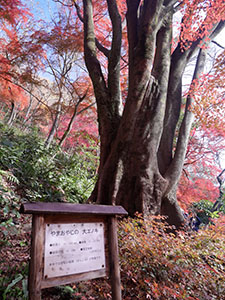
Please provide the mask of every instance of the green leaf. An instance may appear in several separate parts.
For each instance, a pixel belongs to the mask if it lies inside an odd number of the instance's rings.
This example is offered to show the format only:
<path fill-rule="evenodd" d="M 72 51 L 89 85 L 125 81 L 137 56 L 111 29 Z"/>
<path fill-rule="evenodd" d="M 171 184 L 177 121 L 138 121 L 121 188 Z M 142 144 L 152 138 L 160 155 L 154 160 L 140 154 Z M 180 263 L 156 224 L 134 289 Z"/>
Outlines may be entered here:
<path fill-rule="evenodd" d="M 8 285 L 3 294 L 3 300 L 6 300 L 6 295 L 10 290 L 13 286 L 14 286 L 20 281 L 23 279 L 23 275 L 22 274 L 18 274 L 16 278 Z"/>

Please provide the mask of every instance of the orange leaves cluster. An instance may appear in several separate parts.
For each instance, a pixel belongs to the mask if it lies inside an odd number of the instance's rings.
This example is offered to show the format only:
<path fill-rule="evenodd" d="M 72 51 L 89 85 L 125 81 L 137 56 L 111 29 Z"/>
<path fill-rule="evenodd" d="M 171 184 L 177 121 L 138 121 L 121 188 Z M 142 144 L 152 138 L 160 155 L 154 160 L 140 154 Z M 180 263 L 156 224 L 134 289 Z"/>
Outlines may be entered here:
<path fill-rule="evenodd" d="M 20 0 L 7 0 L 3 1 L 0 1 L 0 27 L 1 31 L 0 42 L 0 75 L 1 99 L 8 104 L 13 103 L 16 105 L 17 109 L 23 109 L 27 104 L 29 98 L 22 87 L 26 88 L 29 83 L 34 82 L 33 75 L 40 66 L 40 58 L 43 54 L 42 47 L 37 43 L 32 34 L 33 26 L 29 19 L 32 15 Z"/>
<path fill-rule="evenodd" d="M 22 110 L 23 109 L 27 106 L 28 102 L 28 98 L 26 94 L 23 89 L 19 87 L 8 81 L 5 80 L 1 81 L 0 82 L 0 99 L 8 104 L 12 103 L 16 104 L 17 108 L 18 109 Z"/>
<path fill-rule="evenodd" d="M 29 14 L 28 10 L 25 8 L 20 0 L 1 0 L 0 3 L 0 23 L 5 23 L 15 24 L 17 20 L 17 18 L 22 17 L 25 22 L 26 18 L 26 15 Z"/>
<path fill-rule="evenodd" d="M 31 15 L 25 7 L 20 0 L 5 0 L 0 2 L 0 27 L 1 31 L 0 46 L 0 74 L 1 100 L 8 104 L 12 103 L 16 104 L 17 108 L 23 109 L 27 104 L 28 99 L 24 91 L 20 86 L 21 80 L 19 77 L 20 69 L 18 65 L 18 61 L 23 62 L 24 50 L 19 37 L 19 29 L 23 26 L 22 24 L 27 21 L 27 16 Z"/>
<path fill-rule="evenodd" d="M 182 3 L 182 8 L 181 13 L 183 14 L 183 18 L 181 26 L 181 46 L 185 49 L 189 48 L 193 42 L 197 40 L 197 39 L 201 39 L 206 38 L 211 29 L 212 29 L 213 25 L 220 21 L 225 19 L 225 6 L 223 0 L 211 0 L 207 1 L 203 0 L 183 0 Z M 204 46 L 204 41 L 207 40 L 203 40 L 202 46 Z"/>
<path fill-rule="evenodd" d="M 201 200 L 208 200 L 214 202 L 215 202 L 219 195 L 218 189 L 212 182 L 212 181 L 206 178 L 201 178 L 195 177 L 190 180 L 185 176 L 182 176 L 179 183 L 179 189 L 178 187 L 177 197 L 180 205 L 184 211 L 188 211 L 188 209 L 190 205 Z"/>
<path fill-rule="evenodd" d="M 202 75 L 198 81 L 193 84 L 192 92 L 191 93 L 194 100 L 192 107 L 192 109 L 195 114 L 197 123 L 201 123 L 203 125 L 207 128 L 212 130 L 221 136 L 225 136 L 225 121 L 224 117 L 225 97 L 225 60 L 224 51 L 217 59 L 214 69 L 211 75 Z"/>
<path fill-rule="evenodd" d="M 218 164 L 218 157 L 224 150 L 225 143 L 224 138 L 221 134 L 212 128 L 208 128 L 202 124 L 197 124 L 191 133 L 186 155 L 184 166 L 184 170 L 179 183 L 177 195 L 178 200 L 183 209 L 187 210 L 191 203 L 205 199 L 213 202 L 219 197 L 218 183 L 216 178 L 221 171 Z"/>

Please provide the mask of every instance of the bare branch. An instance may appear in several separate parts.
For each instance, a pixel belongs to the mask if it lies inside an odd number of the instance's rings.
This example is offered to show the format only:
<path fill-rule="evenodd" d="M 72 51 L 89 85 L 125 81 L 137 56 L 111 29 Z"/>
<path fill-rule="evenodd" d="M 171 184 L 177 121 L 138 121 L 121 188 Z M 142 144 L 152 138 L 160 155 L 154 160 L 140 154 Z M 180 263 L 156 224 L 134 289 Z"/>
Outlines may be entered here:
<path fill-rule="evenodd" d="M 108 10 L 112 25 L 112 40 L 110 53 L 109 57 L 108 78 L 108 85 L 111 96 L 114 101 L 117 105 L 115 107 L 115 111 L 117 115 L 120 115 L 121 111 L 121 107 L 122 101 L 121 101 L 120 78 L 120 61 L 121 55 L 122 33 L 122 29 L 121 18 L 117 5 L 116 0 L 107 0 Z"/>
<path fill-rule="evenodd" d="M 92 103 L 86 107 L 81 110 L 77 112 L 77 116 L 78 115 L 82 113 L 88 109 L 96 104 L 96 102 L 94 102 Z"/>
<path fill-rule="evenodd" d="M 78 17 L 82 23 L 83 22 L 84 22 L 83 16 L 81 14 L 80 8 L 78 4 L 77 5 L 76 0 L 73 0 L 73 5 L 75 6 L 77 13 Z"/>
<path fill-rule="evenodd" d="M 99 42 L 97 38 L 95 38 L 96 46 L 100 52 L 101 51 L 107 58 L 109 58 L 110 52 L 110 50 L 105 47 Z"/>
<path fill-rule="evenodd" d="M 213 44 L 214 42 L 214 44 L 222 49 L 225 49 L 225 47 L 224 47 L 217 42 L 216 41 L 212 41 Z"/>

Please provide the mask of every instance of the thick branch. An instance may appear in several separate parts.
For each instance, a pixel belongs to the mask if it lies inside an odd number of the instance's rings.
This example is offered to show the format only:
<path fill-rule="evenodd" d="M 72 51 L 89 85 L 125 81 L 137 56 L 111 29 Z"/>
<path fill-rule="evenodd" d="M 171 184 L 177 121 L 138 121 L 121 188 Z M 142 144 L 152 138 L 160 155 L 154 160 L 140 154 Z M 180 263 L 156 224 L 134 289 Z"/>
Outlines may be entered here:
<path fill-rule="evenodd" d="M 170 42 L 172 38 L 172 12 L 168 15 L 167 20 L 164 21 L 164 25 L 159 31 L 157 35 L 156 44 L 156 48 L 157 50 L 155 56 L 154 63 L 152 71 L 152 74 L 156 80 L 159 88 L 159 96 L 157 100 L 157 106 L 159 106 L 158 113 L 153 118 L 157 118 L 155 123 L 157 128 L 158 144 L 156 152 L 158 148 L 163 128 L 163 121 L 165 113 L 166 101 L 167 95 L 170 64 L 171 46 Z"/>
<path fill-rule="evenodd" d="M 101 51 L 106 57 L 109 57 L 109 50 L 100 43 L 97 38 L 95 38 L 96 46 L 100 52 Z M 76 9 L 78 17 L 83 24 L 84 20 L 84 19 L 82 15 L 81 14 L 80 8 L 78 4 L 77 4 L 75 0 L 73 0 L 73 3 Z"/>
<path fill-rule="evenodd" d="M 161 173 L 164 174 L 171 162 L 173 157 L 173 144 L 176 127 L 180 116 L 181 105 L 182 99 L 182 76 L 186 66 L 197 50 L 201 42 L 205 41 L 200 37 L 187 49 L 182 49 L 180 43 L 178 45 L 172 54 L 170 75 L 169 82 L 167 101 L 166 112 L 164 122 L 164 131 L 162 136 L 161 143 L 158 155 L 159 159 L 160 169 Z M 213 26 L 209 35 L 211 40 L 221 31 L 224 26 L 224 21 L 223 21 Z"/>
<path fill-rule="evenodd" d="M 79 6 L 76 2 L 76 0 L 73 0 L 73 3 L 76 9 L 78 17 L 82 23 L 83 21 L 84 23 L 83 15 L 82 17 L 81 11 Z"/>
<path fill-rule="evenodd" d="M 108 84 L 110 96 L 113 105 L 112 106 L 116 118 L 122 114 L 122 105 L 120 85 L 120 59 L 121 53 L 122 33 L 121 18 L 118 9 L 117 5 L 116 0 L 107 0 L 109 14 L 112 24 L 112 33 L 113 33 L 110 53 L 108 61 L 109 65 L 108 66 Z"/>
<path fill-rule="evenodd" d="M 91 78 L 94 86 L 95 91 L 97 91 L 97 94 L 102 91 L 106 89 L 106 85 L 105 82 L 104 77 L 101 70 L 100 64 L 97 58 L 96 53 L 96 47 L 95 38 L 96 40 L 94 29 L 93 11 L 92 2 L 91 0 L 85 0 L 83 1 L 84 5 L 84 46 L 85 62 Z"/>
<path fill-rule="evenodd" d="M 186 103 L 185 112 L 179 132 L 175 154 L 171 164 L 166 173 L 165 176 L 170 182 L 169 189 L 173 186 L 177 184 L 181 174 L 186 153 L 191 128 L 194 117 L 194 115 L 190 108 L 194 100 L 190 94 L 188 95 Z M 205 65 L 207 54 L 207 47 L 204 49 L 200 49 L 199 52 L 193 76 L 192 82 L 199 78 L 200 74 L 203 73 Z"/>
<path fill-rule="evenodd" d="M 178 6 L 176 6 L 176 10 L 177 9 L 180 3 L 179 2 L 180 1 L 174 0 L 165 0 L 164 3 L 164 8 L 165 6 L 164 11 L 164 15 L 171 11 L 172 10 L 174 10 L 175 3 L 176 4 L 178 3 Z"/>
<path fill-rule="evenodd" d="M 105 47 L 99 42 L 97 38 L 95 39 L 96 45 L 96 46 L 100 52 L 101 52 L 108 58 L 109 58 L 110 52 L 110 50 Z"/>
<path fill-rule="evenodd" d="M 140 0 L 127 0 L 127 5 L 128 9 L 126 14 L 127 24 L 128 37 L 129 53 L 129 77 L 130 79 L 130 74 L 134 73 L 133 72 L 134 51 L 135 47 L 137 46 L 138 40 L 138 9 L 140 2 Z"/>
<path fill-rule="evenodd" d="M 164 6 L 168 8 L 169 6 L 169 8 L 175 5 L 175 4 L 181 2 L 177 0 L 164 0 Z"/>

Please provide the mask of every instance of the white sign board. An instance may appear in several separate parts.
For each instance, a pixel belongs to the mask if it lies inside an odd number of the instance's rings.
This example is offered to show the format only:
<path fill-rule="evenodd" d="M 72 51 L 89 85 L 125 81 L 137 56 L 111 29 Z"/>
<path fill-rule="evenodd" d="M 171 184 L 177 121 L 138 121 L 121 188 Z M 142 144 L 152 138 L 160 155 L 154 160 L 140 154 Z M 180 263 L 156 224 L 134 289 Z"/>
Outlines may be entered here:
<path fill-rule="evenodd" d="M 56 224 L 46 224 L 45 233 L 44 272 L 45 278 L 49 278 L 75 274 L 97 270 L 105 269 L 105 258 L 104 235 L 104 223 L 98 222 L 100 223 L 78 223 Z"/>

